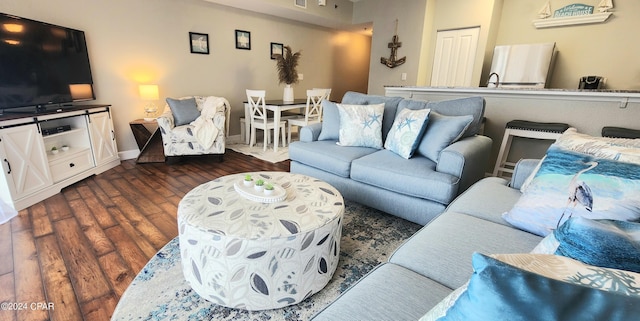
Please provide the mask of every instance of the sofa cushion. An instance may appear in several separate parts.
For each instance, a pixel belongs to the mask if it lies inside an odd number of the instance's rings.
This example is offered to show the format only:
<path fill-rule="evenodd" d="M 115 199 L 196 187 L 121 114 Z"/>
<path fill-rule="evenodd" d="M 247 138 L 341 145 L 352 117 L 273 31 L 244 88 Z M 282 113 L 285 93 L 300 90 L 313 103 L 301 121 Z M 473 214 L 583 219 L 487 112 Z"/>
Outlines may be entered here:
<path fill-rule="evenodd" d="M 377 149 L 362 147 L 345 147 L 337 145 L 335 141 L 317 141 L 313 142 L 293 142 L 289 147 L 289 156 L 292 161 L 296 161 L 306 165 L 311 166 L 338 176 L 347 178 L 350 176 L 352 161 L 377 151 Z"/>
<path fill-rule="evenodd" d="M 378 266 L 344 293 L 335 301 L 326 307 L 313 317 L 313 321 L 366 320 L 416 320 L 425 313 L 434 305 L 450 293 L 451 289 L 446 287 L 416 273 L 393 264 L 386 263 Z"/>
<path fill-rule="evenodd" d="M 633 221 L 640 219 L 640 203 L 635 195 L 640 188 L 640 165 L 599 158 L 589 155 L 568 151 L 553 145 L 548 150 L 540 168 L 533 180 L 522 196 L 510 211 L 504 215 L 505 220 L 519 228 L 543 236 L 548 234 L 559 226 L 570 217 L 581 216 L 592 219 L 611 219 Z"/>
<path fill-rule="evenodd" d="M 447 207 L 447 211 L 462 213 L 503 225 L 512 226 L 502 218 L 501 214 L 511 209 L 522 195 L 518 190 L 507 186 L 508 182 L 504 179 L 495 177 L 487 177 L 474 184 L 460 195 Z"/>
<path fill-rule="evenodd" d="M 200 112 L 197 107 L 196 100 L 195 98 L 178 99 L 166 98 L 166 101 L 172 113 L 174 118 L 175 126 L 179 126 L 191 123 L 193 121 L 200 116 Z"/>
<path fill-rule="evenodd" d="M 416 149 L 421 140 L 427 125 L 430 111 L 429 109 L 414 110 L 404 109 L 397 113 L 396 117 L 385 142 L 384 147 L 392 151 L 402 157 L 407 159 L 411 157 Z"/>
<path fill-rule="evenodd" d="M 454 198 L 457 193 L 458 178 L 453 176 L 435 171 L 435 163 L 424 157 L 416 156 L 410 159 L 405 159 L 388 150 L 380 150 L 352 161 L 351 170 L 351 176 L 353 180 L 414 197 L 435 201 L 446 205 Z"/>
<path fill-rule="evenodd" d="M 339 145 L 344 146 L 350 146 L 369 147 L 378 149 L 382 149 L 382 121 L 384 106 L 383 104 L 365 105 L 360 105 L 338 104 L 338 109 L 340 116 Z"/>
<path fill-rule="evenodd" d="M 417 153 L 422 155 L 430 159 L 435 162 L 438 162 L 440 153 L 444 149 L 461 138 L 464 132 L 472 122 L 473 118 L 471 115 L 457 116 L 448 116 L 442 115 L 436 112 L 431 112 L 429 121 L 425 133 L 420 142 L 417 149 Z"/>
<path fill-rule="evenodd" d="M 519 253 L 531 251 L 540 241 L 541 237 L 506 226 L 464 214 L 447 211 L 435 219 L 415 234 L 394 252 L 388 261 L 397 264 L 430 278 L 452 289 L 457 288 L 464 284 L 472 273 L 471 260 L 473 252 L 492 253 Z M 487 198 L 487 202 L 493 201 Z"/>
<path fill-rule="evenodd" d="M 366 105 L 383 103 L 385 104 L 384 111 L 382 129 L 382 140 L 385 141 L 388 133 L 394 121 L 398 105 L 403 98 L 399 97 L 388 97 L 384 96 L 370 95 L 348 91 L 343 97 L 341 103 L 346 104 Z M 326 121 L 330 121 L 328 118 L 322 118 Z"/>
<path fill-rule="evenodd" d="M 451 116 L 473 115 L 473 120 L 470 125 L 463 134 L 462 137 L 468 137 L 478 134 L 482 125 L 485 107 L 485 100 L 481 97 L 470 97 L 466 98 L 463 98 L 433 102 L 404 99 L 398 105 L 398 111 L 404 108 L 419 109 L 428 108 L 442 115 Z"/>
<path fill-rule="evenodd" d="M 506 315 L 511 320 L 614 320 L 619 321 L 635 319 L 640 312 L 640 295 L 637 287 L 633 285 L 640 281 L 640 274 L 590 266 L 567 258 L 550 255 L 520 254 L 498 255 L 491 257 L 476 253 L 473 257 L 474 273 L 466 290 L 440 320 L 444 321 L 451 320 L 502 320 Z"/>

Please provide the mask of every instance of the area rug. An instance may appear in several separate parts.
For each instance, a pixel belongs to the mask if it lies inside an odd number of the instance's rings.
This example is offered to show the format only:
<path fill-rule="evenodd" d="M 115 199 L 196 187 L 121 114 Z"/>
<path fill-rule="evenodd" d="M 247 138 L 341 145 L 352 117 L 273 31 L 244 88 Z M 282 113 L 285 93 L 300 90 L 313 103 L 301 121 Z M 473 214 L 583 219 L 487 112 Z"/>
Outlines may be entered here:
<path fill-rule="evenodd" d="M 386 261 L 389 255 L 405 240 L 417 231 L 421 226 L 353 202 L 346 202 L 341 243 L 340 260 L 334 276 L 324 289 L 298 304 L 279 309 L 260 311 L 249 311 L 232 309 L 217 305 L 203 299 L 193 291 L 184 279 L 181 268 L 178 238 L 173 239 L 156 254 L 136 277 L 121 298 L 112 317 L 112 321 L 129 320 L 266 320 L 272 321 L 289 320 L 308 320 L 318 311 L 331 302 L 350 286 L 379 264 Z"/>
<path fill-rule="evenodd" d="M 262 144 L 258 144 L 251 147 L 246 144 L 230 144 L 225 147 L 234 151 L 273 163 L 281 162 L 289 159 L 289 155 L 288 148 L 280 146 L 278 148 L 278 152 L 274 152 L 273 146 L 269 146 L 266 151 L 263 151 Z"/>

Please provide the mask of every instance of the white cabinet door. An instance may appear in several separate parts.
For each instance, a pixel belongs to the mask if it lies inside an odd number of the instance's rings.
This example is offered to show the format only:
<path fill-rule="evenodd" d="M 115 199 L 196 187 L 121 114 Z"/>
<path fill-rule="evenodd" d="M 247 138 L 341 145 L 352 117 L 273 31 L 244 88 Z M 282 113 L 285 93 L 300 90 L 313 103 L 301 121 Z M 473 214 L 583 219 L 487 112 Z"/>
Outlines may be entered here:
<path fill-rule="evenodd" d="M 42 137 L 36 124 L 32 124 L 3 129 L 0 132 L 0 154 L 2 158 L 2 165 L 7 184 L 14 200 L 38 191 L 53 184 L 52 177 L 49 168 L 47 156 L 44 146 Z"/>
<path fill-rule="evenodd" d="M 118 158 L 116 142 L 111 118 L 108 110 L 103 112 L 89 114 L 89 129 L 95 162 L 97 167 L 98 166 Z"/>
<path fill-rule="evenodd" d="M 477 44 L 479 35 L 479 27 L 441 31 L 437 31 L 436 50 L 434 58 L 432 75 L 431 80 L 431 86 L 462 86 L 467 87 L 471 86 L 472 76 L 477 48 Z"/>

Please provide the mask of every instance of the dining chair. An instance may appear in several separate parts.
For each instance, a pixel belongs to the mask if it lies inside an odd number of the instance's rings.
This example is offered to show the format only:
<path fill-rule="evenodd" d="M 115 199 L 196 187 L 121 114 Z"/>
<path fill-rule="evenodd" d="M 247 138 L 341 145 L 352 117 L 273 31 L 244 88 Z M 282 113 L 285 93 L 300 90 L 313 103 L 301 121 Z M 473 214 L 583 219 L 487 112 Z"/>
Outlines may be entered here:
<path fill-rule="evenodd" d="M 291 134 L 292 126 L 296 126 L 301 127 L 306 126 L 310 124 L 317 123 L 321 122 L 322 116 L 322 101 L 326 99 L 330 95 L 331 89 L 312 89 L 307 91 L 307 100 L 305 109 L 305 113 L 303 117 L 292 118 L 287 119 L 288 127 L 288 143 L 290 144 L 292 139 Z"/>
<path fill-rule="evenodd" d="M 268 118 L 265 103 L 266 90 L 246 90 L 247 100 L 250 106 L 251 123 L 250 146 L 251 148 L 256 142 L 256 129 L 261 129 L 264 131 L 263 144 L 263 150 L 266 151 L 268 143 L 270 140 L 270 131 L 275 128 L 275 123 L 272 118 Z M 282 132 L 281 134 L 284 139 L 285 136 L 286 125 L 287 121 L 279 121 L 279 126 Z M 286 142 L 283 138 L 283 147 L 286 147 Z"/>

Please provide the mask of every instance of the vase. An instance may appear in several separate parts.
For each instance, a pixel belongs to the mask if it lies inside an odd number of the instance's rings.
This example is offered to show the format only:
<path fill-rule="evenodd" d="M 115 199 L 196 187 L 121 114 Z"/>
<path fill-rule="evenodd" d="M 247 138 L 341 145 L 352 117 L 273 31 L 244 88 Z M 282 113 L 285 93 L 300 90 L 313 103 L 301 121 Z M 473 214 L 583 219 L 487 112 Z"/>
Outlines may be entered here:
<path fill-rule="evenodd" d="M 291 102 L 294 101 L 294 93 L 293 88 L 291 84 L 286 84 L 284 88 L 283 101 L 287 102 Z"/>

